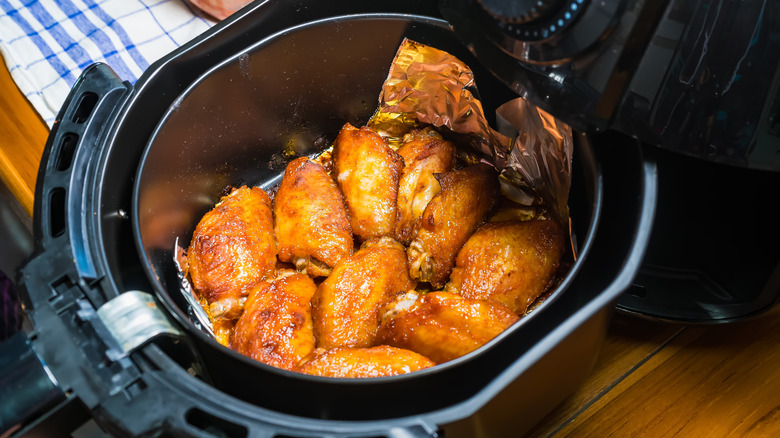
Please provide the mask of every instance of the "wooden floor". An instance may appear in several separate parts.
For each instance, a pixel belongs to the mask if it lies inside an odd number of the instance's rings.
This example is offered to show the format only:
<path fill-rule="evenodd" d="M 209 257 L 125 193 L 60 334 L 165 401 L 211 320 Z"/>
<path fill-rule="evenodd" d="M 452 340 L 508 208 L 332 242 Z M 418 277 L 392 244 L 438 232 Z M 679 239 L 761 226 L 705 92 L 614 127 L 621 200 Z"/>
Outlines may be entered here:
<path fill-rule="evenodd" d="M 595 369 L 583 386 L 545 418 L 530 432 L 528 436 L 592 437 L 780 437 L 780 306 L 775 306 L 773 310 L 753 320 L 728 325 L 683 327 L 618 315 L 613 321 Z"/>
<path fill-rule="evenodd" d="M 0 177 L 19 202 L 28 215 L 32 216 L 34 190 L 38 167 L 48 134 L 48 128 L 22 94 L 17 87 L 0 56 Z"/>
<path fill-rule="evenodd" d="M 531 430 L 529 436 L 590 437 L 780 437 L 780 306 L 775 306 L 773 311 L 753 320 L 729 325 L 682 327 L 617 315 L 611 326 L 596 367 L 580 388 Z M 32 212 L 35 177 L 48 130 L 18 90 L 5 68 L 0 67 L 0 175 L 29 216 Z"/>

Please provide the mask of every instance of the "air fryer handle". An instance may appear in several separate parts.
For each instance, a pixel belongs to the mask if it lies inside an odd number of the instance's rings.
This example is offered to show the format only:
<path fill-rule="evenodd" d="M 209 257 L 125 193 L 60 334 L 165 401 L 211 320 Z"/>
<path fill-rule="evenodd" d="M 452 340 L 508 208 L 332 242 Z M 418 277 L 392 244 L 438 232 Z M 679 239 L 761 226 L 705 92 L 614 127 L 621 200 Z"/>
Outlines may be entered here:
<path fill-rule="evenodd" d="M 35 351 L 30 340 L 25 332 L 18 332 L 14 335 L 0 344 L 0 436 L 10 431 L 18 428 L 30 420 L 35 418 L 61 401 L 65 399 L 65 395 L 41 358 Z"/>
<path fill-rule="evenodd" d="M 74 84 L 59 113 L 49 135 L 38 172 L 34 208 L 33 225 L 39 253 L 51 248 L 63 248 L 63 239 L 69 239 L 79 274 L 87 278 L 95 278 L 95 270 L 87 240 L 80 227 L 73 225 L 82 223 L 82 215 L 92 214 L 84 208 L 85 201 L 91 195 L 84 190 L 88 166 L 101 154 L 101 134 L 105 133 L 116 110 L 130 93 L 132 86 L 127 82 L 122 80 L 105 64 L 95 63 L 85 69 Z"/>

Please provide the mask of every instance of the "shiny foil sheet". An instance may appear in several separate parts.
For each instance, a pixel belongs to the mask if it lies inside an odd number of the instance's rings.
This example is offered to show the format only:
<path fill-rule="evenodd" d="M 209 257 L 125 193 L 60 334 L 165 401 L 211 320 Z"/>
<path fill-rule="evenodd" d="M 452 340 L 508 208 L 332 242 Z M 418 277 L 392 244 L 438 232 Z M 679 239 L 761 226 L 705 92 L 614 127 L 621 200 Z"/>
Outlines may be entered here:
<path fill-rule="evenodd" d="M 477 97 L 475 79 L 472 70 L 463 62 L 446 52 L 405 38 L 400 45 L 381 91 L 377 112 L 369 122 L 369 126 L 394 141 L 399 141 L 405 132 L 419 125 L 428 124 L 450 131 L 465 139 L 484 160 L 493 164 L 500 173 L 502 192 L 509 198 L 525 206 L 541 206 L 568 228 L 568 198 L 571 176 L 571 159 L 573 148 L 572 132 L 569 126 L 520 97 L 502 105 L 496 112 L 499 126 L 495 129 L 488 124 L 480 101 Z"/>

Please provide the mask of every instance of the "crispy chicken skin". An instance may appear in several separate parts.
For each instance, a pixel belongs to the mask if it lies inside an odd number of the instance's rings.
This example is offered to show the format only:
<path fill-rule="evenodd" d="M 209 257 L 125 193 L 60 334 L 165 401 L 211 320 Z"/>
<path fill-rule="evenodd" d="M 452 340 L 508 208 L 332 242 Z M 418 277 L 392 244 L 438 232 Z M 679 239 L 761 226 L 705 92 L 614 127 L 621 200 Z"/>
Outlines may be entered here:
<path fill-rule="evenodd" d="M 333 175 L 344 195 L 348 210 L 353 233 L 364 240 L 374 237 L 391 236 L 393 232 L 397 213 L 396 201 L 400 176 L 404 161 L 388 144 L 385 139 L 367 127 L 356 128 L 348 123 L 343 126 L 334 143 L 332 156 L 333 162 Z"/>
<path fill-rule="evenodd" d="M 277 251 L 276 241 L 274 236 L 270 197 L 261 188 L 244 186 L 233 190 L 229 195 L 222 197 L 213 209 L 204 215 L 194 230 L 187 256 L 188 272 L 196 292 L 207 304 L 206 309 L 212 320 L 237 318 L 241 311 L 246 295 L 255 283 L 272 274 L 275 268 Z"/>
<path fill-rule="evenodd" d="M 245 310 L 237 322 L 230 343 L 230 348 L 242 354 L 269 365 L 288 370 L 293 370 L 301 360 L 313 351 L 315 346 L 310 301 L 316 290 L 316 286 L 310 277 L 292 270 L 283 270 L 278 272 L 276 277 L 256 284 L 251 291 L 246 303 Z"/>
<path fill-rule="evenodd" d="M 447 292 L 431 292 L 421 296 L 411 304 L 405 303 L 397 307 L 392 302 L 388 307 L 388 315 L 381 324 L 377 336 L 377 343 L 408 349 L 421 354 L 437 363 L 447 362 L 475 350 L 495 337 L 519 319 L 511 310 L 498 302 L 469 299 Z"/>
<path fill-rule="evenodd" d="M 552 220 L 488 222 L 479 227 L 459 252 L 446 291 L 460 294 L 466 298 L 485 300 L 495 300 L 505 305 L 518 315 L 524 314 L 532 302 L 550 286 L 558 268 L 564 251 L 565 235 L 561 226 Z"/>
<path fill-rule="evenodd" d="M 380 321 L 380 309 L 389 302 L 397 292 L 414 288 L 415 284 L 409 276 L 404 247 L 389 236 L 367 242 L 353 255 L 336 266 L 330 276 L 321 283 L 312 300 L 312 307 L 317 347 L 328 349 L 338 347 L 366 347 L 374 345 L 374 340 Z"/>
<path fill-rule="evenodd" d="M 434 175 L 451 171 L 455 163 L 456 152 L 453 144 L 445 140 L 433 129 L 427 128 L 420 130 L 414 130 L 404 136 L 402 147 L 398 148 L 398 153 L 403 159 L 405 165 L 400 177 L 397 201 L 398 208 L 395 229 L 395 238 L 405 245 L 409 245 L 416 235 L 421 218 L 429 202 L 442 188 Z"/>
<path fill-rule="evenodd" d="M 276 235 L 279 245 L 279 261 L 293 263 L 298 271 L 306 273 L 312 277 L 327 276 L 335 265 L 353 252 L 353 236 L 342 195 L 333 179 L 327 174 L 323 167 L 305 157 L 301 157 L 289 163 L 273 202 Z"/>
<path fill-rule="evenodd" d="M 318 349 L 296 370 L 306 374 L 330 377 L 358 378 L 377 377 L 404 374 L 433 366 L 435 363 L 429 359 L 417 353 L 408 350 L 386 346 L 377 346 L 365 348 L 341 347 L 328 350 Z"/>
<path fill-rule="evenodd" d="M 466 241 L 476 228 L 485 218 L 497 196 L 497 174 L 491 166 L 481 163 L 462 169 L 440 174 L 438 180 L 441 186 L 441 191 L 435 195 L 426 208 L 420 223 L 420 227 L 415 238 L 411 243 L 407 251 L 411 277 L 422 282 L 430 282 L 434 288 L 441 288 L 445 283 L 454 265 L 456 255 Z"/>
<path fill-rule="evenodd" d="M 224 346 L 229 347 L 230 345 L 230 341 L 237 319 L 230 319 L 218 318 L 212 321 L 212 331 L 213 331 L 215 340 L 220 344 Z"/>

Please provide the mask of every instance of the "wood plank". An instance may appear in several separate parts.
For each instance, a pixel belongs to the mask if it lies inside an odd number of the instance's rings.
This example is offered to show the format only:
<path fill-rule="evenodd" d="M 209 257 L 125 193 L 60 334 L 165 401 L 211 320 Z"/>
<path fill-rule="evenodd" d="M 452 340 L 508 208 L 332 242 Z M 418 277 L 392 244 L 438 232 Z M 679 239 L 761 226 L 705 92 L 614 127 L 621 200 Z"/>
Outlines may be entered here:
<path fill-rule="evenodd" d="M 27 214 L 32 218 L 33 210 L 33 200 L 38 169 L 49 131 L 48 127 L 39 116 L 16 85 L 4 64 L 0 68 L 0 140 L 0 177 L 9 190 L 17 199 Z"/>
<path fill-rule="evenodd" d="M 688 327 L 660 350 L 579 415 L 555 436 L 572 437 L 596 436 L 603 437 L 646 436 L 682 437 L 695 436 L 727 437 L 732 436 L 780 436 L 780 322 L 780 307 L 776 307 L 772 312 L 753 320 L 729 325 Z"/>
<path fill-rule="evenodd" d="M 663 323 L 639 319 L 618 314 L 613 319 L 593 370 L 587 381 L 573 394 L 566 399 L 553 411 L 545 417 L 530 430 L 527 435 L 532 437 L 553 435 L 568 424 L 585 409 L 605 394 L 635 369 L 640 364 L 647 360 L 682 331 L 682 327 Z"/>

